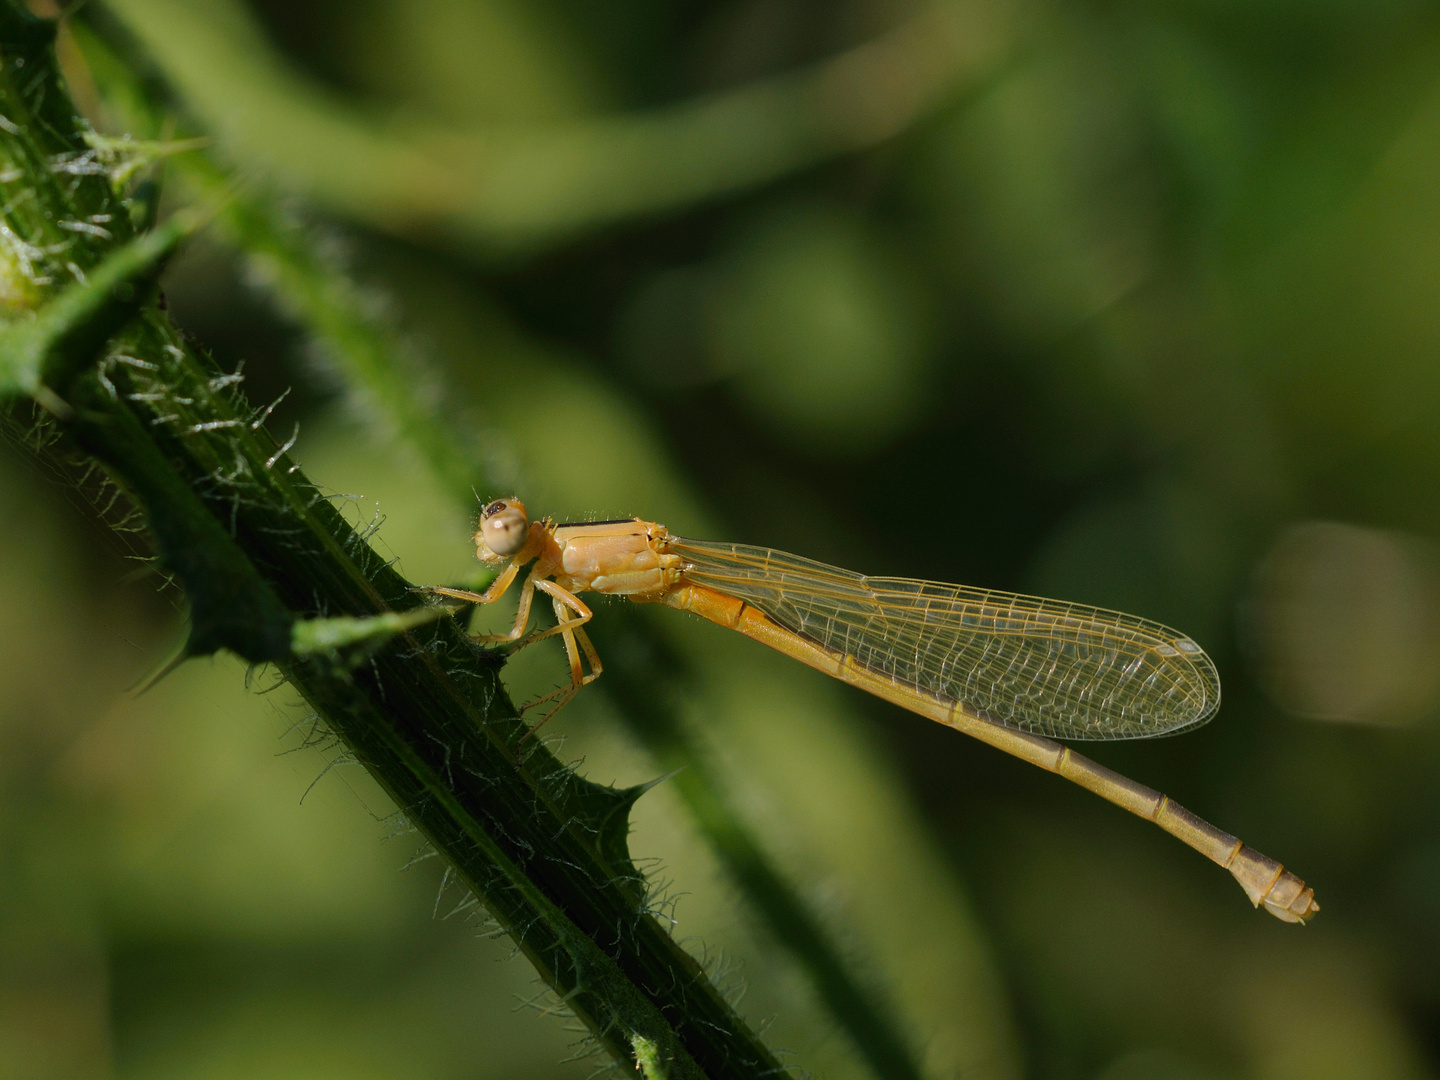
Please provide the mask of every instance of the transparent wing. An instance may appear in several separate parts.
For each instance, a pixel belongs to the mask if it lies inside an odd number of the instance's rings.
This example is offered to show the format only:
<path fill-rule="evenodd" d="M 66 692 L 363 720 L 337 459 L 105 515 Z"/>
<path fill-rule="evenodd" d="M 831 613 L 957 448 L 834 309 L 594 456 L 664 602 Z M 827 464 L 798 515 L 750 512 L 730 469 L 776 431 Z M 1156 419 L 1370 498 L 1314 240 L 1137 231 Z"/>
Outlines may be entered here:
<path fill-rule="evenodd" d="M 957 701 L 1006 726 L 1059 739 L 1128 739 L 1175 733 L 1206 722 L 1219 708 L 1220 684 L 1213 662 L 1193 640 L 1163 625 L 1113 611 L 1003 592 L 902 578 L 869 577 L 767 548 L 674 538 L 670 550 L 687 561 L 684 579 L 746 601 L 785 628 L 833 652 L 849 655 L 870 672 L 947 702 Z"/>

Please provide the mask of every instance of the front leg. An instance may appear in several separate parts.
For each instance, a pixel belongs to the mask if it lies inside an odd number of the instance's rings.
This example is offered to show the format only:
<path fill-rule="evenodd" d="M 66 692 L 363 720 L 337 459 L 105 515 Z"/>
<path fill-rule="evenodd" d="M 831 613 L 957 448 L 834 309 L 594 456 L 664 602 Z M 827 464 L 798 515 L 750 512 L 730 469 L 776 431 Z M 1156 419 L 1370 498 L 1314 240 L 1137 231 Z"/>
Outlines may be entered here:
<path fill-rule="evenodd" d="M 517 648 L 529 643 L 532 638 L 521 641 L 529 621 L 531 607 L 537 584 L 545 584 L 537 579 L 538 565 L 526 578 L 521 589 L 515 622 L 511 630 L 503 634 L 481 635 L 471 635 L 472 640 L 488 643 L 509 642 L 521 642 Z"/>
<path fill-rule="evenodd" d="M 520 568 L 519 564 L 511 562 L 492 582 L 483 594 L 468 590 L 439 586 L 419 587 L 411 591 L 433 594 L 455 599 L 478 605 L 488 605 L 501 597 L 508 589 L 516 577 Z"/>
<path fill-rule="evenodd" d="M 500 598 L 508 589 L 515 579 L 520 568 L 518 563 L 512 562 L 495 580 L 484 593 L 441 586 L 426 587 L 415 591 L 447 597 L 478 605 L 487 605 Z M 539 570 L 538 563 L 527 577 L 522 587 L 515 622 L 511 630 L 503 634 L 487 635 L 470 635 L 472 640 L 489 643 L 518 641 L 523 635 L 528 622 Z"/>

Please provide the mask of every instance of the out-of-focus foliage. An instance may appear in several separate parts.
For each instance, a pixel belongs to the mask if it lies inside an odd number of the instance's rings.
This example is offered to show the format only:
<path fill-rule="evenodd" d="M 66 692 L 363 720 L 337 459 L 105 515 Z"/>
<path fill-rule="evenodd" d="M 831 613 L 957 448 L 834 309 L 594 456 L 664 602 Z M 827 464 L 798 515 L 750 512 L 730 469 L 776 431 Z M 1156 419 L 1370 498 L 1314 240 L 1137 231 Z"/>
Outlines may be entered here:
<path fill-rule="evenodd" d="M 1325 910 L 1302 932 L 1251 911 L 1225 875 L 1151 828 L 1062 783 L 672 612 L 670 633 L 699 673 L 689 720 L 731 778 L 750 822 L 901 1014 L 929 1074 L 1123 1079 L 1420 1078 L 1440 1071 L 1440 686 L 1434 675 L 1440 499 L 1440 10 L 1426 3 L 958 3 L 933 10 L 903 3 L 400 0 L 350 2 L 112 0 L 237 166 L 283 191 L 346 256 L 435 374 L 437 408 L 472 430 L 496 482 L 557 517 L 644 515 L 691 534 L 768 544 L 860 569 L 1014 588 L 1120 608 L 1186 628 L 1218 658 L 1226 706 L 1209 728 L 1174 740 L 1093 748 L 1098 759 L 1169 794 L 1304 875 Z M 378 843 L 387 806 L 356 771 L 326 763 L 297 744 L 287 691 L 257 697 L 229 661 L 192 663 L 138 699 L 124 694 L 180 630 L 87 519 L 10 452 L 0 462 L 0 627 L 0 1073 L 24 1077 L 587 1075 L 591 1061 L 567 1062 L 563 1024 L 509 1010 L 539 993 L 528 968 L 459 917 L 432 923 L 438 879 L 404 836 Z M 310 475 L 387 520 L 378 537 L 414 580 L 455 581 L 471 573 L 465 513 L 256 290 L 254 268 L 200 245 L 166 279 L 176 317 L 230 366 L 243 357 L 256 401 L 295 386 L 276 416 Z M 864 1074 L 785 958 L 740 905 L 664 784 L 638 803 L 632 846 L 675 897 L 676 932 L 747 990 L 742 1007 L 798 1065 L 832 1077 Z M 592 779 L 629 785 L 660 772 L 592 695 L 583 695 L 551 726 Z M 517 699 L 558 684 L 559 659 L 539 646 L 511 665 Z"/>

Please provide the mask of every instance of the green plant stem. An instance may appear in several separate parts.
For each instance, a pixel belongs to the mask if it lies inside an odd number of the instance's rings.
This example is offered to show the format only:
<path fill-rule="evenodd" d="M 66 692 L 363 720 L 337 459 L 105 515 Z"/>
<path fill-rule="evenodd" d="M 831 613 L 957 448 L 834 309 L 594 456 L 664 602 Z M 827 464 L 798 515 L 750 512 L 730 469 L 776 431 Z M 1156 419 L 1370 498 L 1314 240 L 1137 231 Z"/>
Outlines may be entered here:
<path fill-rule="evenodd" d="M 936 0 L 890 32 L 808 68 L 646 112 L 586 117 L 545 127 L 438 128 L 410 114 L 390 124 L 355 112 L 305 78 L 272 48 L 244 8 L 231 0 L 111 0 L 114 7 L 158 59 L 205 123 L 226 145 L 288 189 L 302 191 L 320 205 L 400 235 L 423 234 L 453 247 L 497 253 L 531 249 L 615 221 L 700 204 L 884 142 L 998 67 L 1008 48 L 1000 14 L 983 4 Z"/>
<path fill-rule="evenodd" d="M 423 602 L 287 457 L 227 375 L 184 340 L 163 311 L 148 303 L 88 361 L 73 349 L 46 352 L 39 377 L 70 439 L 102 462 L 144 508 L 164 566 L 180 580 L 192 607 L 191 655 L 226 647 L 252 662 L 273 662 L 451 864 L 606 1051 L 629 1066 L 638 1038 L 673 1077 L 761 1077 L 781 1073 L 781 1066 L 650 913 L 645 883 L 624 846 L 629 808 L 644 789 L 612 790 L 579 779 L 526 734 L 498 679 L 498 657 L 475 646 L 452 619 L 440 619 L 396 632 L 386 616 L 416 611 Z M 42 323 L 50 312 L 69 310 L 74 321 L 55 340 L 90 341 L 131 310 L 134 293 L 108 287 L 96 302 L 76 302 L 74 293 L 107 281 L 112 260 L 135 260 L 130 214 L 66 95 L 53 59 L 54 25 L 29 15 L 15 0 L 0 4 L 0 184 L 4 184 L 5 271 L 24 286 L 10 292 L 18 326 L 27 300 Z M 380 619 L 374 641 L 296 652 L 295 626 L 315 619 Z M 144 277 L 135 271 L 119 280 L 132 287 Z"/>

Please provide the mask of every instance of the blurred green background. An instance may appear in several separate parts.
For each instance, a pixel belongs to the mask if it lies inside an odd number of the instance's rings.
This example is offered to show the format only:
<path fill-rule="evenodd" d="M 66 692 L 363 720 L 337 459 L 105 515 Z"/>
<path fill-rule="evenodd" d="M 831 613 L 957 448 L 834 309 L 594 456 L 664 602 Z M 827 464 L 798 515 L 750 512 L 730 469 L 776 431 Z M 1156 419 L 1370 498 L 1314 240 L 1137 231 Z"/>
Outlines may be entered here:
<path fill-rule="evenodd" d="M 858 569 L 1021 590 L 1124 609 L 1186 629 L 1218 660 L 1226 706 L 1207 728 L 1174 740 L 1085 748 L 1282 861 L 1312 884 L 1324 911 L 1303 931 L 1252 911 L 1228 876 L 1156 830 L 1070 785 L 827 680 L 720 629 L 661 612 L 698 679 L 686 718 L 731 779 L 746 817 L 868 978 L 887 989 L 930 1076 L 1121 1080 L 1385 1080 L 1435 1075 L 1440 1064 L 1440 168 L 1440 6 L 1419 0 L 1105 2 L 660 0 L 111 0 L 250 184 L 279 193 L 401 333 L 436 407 L 469 431 L 497 489 L 561 519 L 642 515 L 689 535 L 766 544 Z M 142 697 L 126 691 L 180 639 L 181 617 L 77 501 L 13 447 L 0 466 L 0 1042 L 4 1077 L 581 1078 L 597 1068 L 526 964 L 458 904 L 420 848 L 361 770 L 301 744 L 294 695 L 228 657 L 190 662 Z M 202 239 L 167 274 L 172 310 L 228 370 L 243 358 L 252 401 L 294 388 L 271 421 L 314 480 L 341 495 L 413 581 L 450 582 L 470 573 L 469 520 L 264 291 L 264 269 Z M 664 784 L 639 803 L 632 847 L 673 899 L 675 926 L 798 1070 L 842 1078 L 866 1073 L 705 849 Z M 551 726 L 590 779 L 633 784 L 662 772 L 591 693 Z M 534 648 L 510 668 L 517 701 L 560 684 L 560 651 Z"/>

